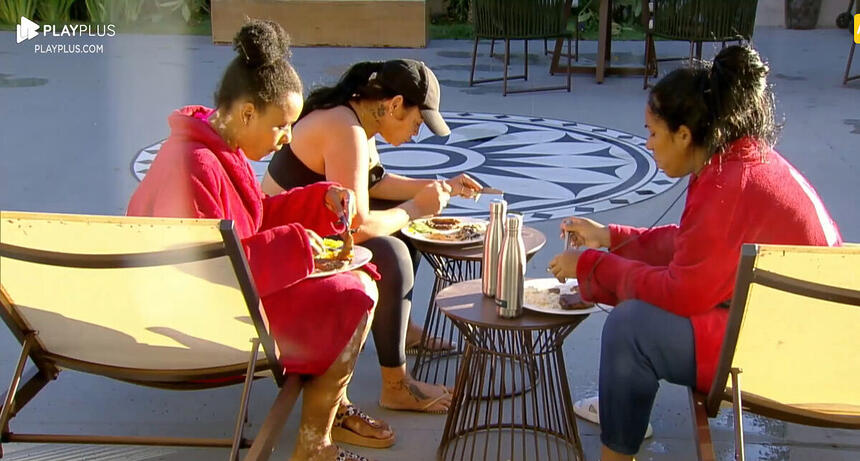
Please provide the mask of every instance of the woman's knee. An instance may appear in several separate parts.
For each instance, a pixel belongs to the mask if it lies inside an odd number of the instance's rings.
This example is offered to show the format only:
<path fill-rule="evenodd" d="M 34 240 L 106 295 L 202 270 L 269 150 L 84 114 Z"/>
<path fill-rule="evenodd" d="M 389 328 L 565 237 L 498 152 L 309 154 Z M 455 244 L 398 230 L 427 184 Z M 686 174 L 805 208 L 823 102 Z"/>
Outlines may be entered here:
<path fill-rule="evenodd" d="M 603 327 L 601 341 L 604 348 L 613 348 L 624 347 L 632 344 L 638 330 L 643 323 L 643 317 L 649 316 L 654 307 L 649 304 L 639 300 L 634 299 L 624 301 L 620 303 L 611 311 L 606 320 Z"/>
<path fill-rule="evenodd" d="M 409 291 L 414 283 L 412 269 L 412 260 L 409 249 L 405 243 L 396 237 L 390 236 L 381 236 L 370 239 L 363 244 L 373 252 L 373 262 L 376 264 L 385 284 L 392 286 L 397 286 L 401 287 L 404 294 Z"/>
<path fill-rule="evenodd" d="M 628 300 L 620 303 L 609 313 L 603 327 L 603 338 L 625 337 L 635 326 L 635 318 L 638 316 L 639 300 Z"/>
<path fill-rule="evenodd" d="M 378 288 L 375 280 L 362 270 L 356 270 L 351 272 L 360 282 L 362 290 L 365 294 L 372 302 L 375 308 L 379 297 Z"/>

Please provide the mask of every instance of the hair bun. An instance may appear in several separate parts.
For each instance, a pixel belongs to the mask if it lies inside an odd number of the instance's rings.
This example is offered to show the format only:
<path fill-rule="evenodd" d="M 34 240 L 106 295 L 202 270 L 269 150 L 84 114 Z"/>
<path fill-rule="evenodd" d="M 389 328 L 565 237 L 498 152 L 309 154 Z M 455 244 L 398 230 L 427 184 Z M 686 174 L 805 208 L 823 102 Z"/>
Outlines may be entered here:
<path fill-rule="evenodd" d="M 738 86 L 760 90 L 766 86 L 766 77 L 770 69 L 756 51 L 748 46 L 731 46 L 721 50 L 714 59 L 711 70 L 713 77 L 720 80 L 723 85 L 730 88 Z"/>
<path fill-rule="evenodd" d="M 251 19 L 246 22 L 234 38 L 234 48 L 243 62 L 250 67 L 255 68 L 267 65 L 282 59 L 289 57 L 289 36 L 278 23 L 268 20 Z"/>

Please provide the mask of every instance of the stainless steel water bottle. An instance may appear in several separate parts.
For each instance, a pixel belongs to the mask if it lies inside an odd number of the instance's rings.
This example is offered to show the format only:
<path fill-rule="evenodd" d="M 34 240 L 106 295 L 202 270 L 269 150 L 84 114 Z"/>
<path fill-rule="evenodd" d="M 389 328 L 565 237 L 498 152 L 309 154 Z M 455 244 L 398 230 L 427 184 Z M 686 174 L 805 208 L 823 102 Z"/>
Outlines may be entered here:
<path fill-rule="evenodd" d="M 503 318 L 516 318 L 522 315 L 523 308 L 524 277 L 526 269 L 526 256 L 522 233 L 522 213 L 512 213 L 507 216 L 505 235 L 502 241 L 502 246 L 499 258 L 498 278 L 496 296 L 497 314 Z"/>
<path fill-rule="evenodd" d="M 504 236 L 505 222 L 505 218 L 507 210 L 507 204 L 505 200 L 501 199 L 495 199 L 491 201 L 489 222 L 485 233 L 484 242 L 482 264 L 482 290 L 485 296 L 495 296 L 498 273 L 498 263 L 502 240 Z"/>

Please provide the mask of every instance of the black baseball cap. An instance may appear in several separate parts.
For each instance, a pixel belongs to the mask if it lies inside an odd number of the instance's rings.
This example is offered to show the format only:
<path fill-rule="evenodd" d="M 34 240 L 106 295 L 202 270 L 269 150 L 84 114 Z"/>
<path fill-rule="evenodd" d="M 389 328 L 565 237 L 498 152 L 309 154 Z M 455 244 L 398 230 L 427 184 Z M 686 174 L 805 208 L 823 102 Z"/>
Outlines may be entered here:
<path fill-rule="evenodd" d="M 440 89 L 438 81 L 433 72 L 423 62 L 409 59 L 384 61 L 382 68 L 377 74 L 376 78 L 385 86 L 403 96 L 405 100 L 419 107 L 424 122 L 433 133 L 440 136 L 446 136 L 450 134 L 450 130 L 439 111 L 440 97 Z"/>

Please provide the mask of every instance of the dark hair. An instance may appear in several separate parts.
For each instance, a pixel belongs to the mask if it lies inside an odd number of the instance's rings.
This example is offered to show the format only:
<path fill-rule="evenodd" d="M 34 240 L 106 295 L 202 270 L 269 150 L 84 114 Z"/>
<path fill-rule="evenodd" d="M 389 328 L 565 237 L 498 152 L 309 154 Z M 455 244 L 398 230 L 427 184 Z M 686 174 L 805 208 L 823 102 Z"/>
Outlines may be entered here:
<path fill-rule="evenodd" d="M 354 64 L 343 74 L 335 86 L 314 88 L 306 99 L 299 120 L 315 110 L 332 108 L 344 104 L 353 99 L 360 99 L 379 100 L 391 98 L 399 94 L 395 91 L 383 85 L 381 81 L 373 77 L 383 69 L 384 61 L 366 61 Z M 404 106 L 410 107 L 418 104 L 404 99 Z"/>
<path fill-rule="evenodd" d="M 301 80 L 292 66 L 286 59 L 289 55 L 289 37 L 280 25 L 273 21 L 256 19 L 247 21 L 234 38 L 233 42 L 237 55 L 227 67 L 215 95 L 215 103 L 217 107 L 228 107 L 241 98 L 250 98 L 257 109 L 264 109 L 268 104 L 280 102 L 286 94 L 294 92 L 301 94 L 303 90 Z"/>
<path fill-rule="evenodd" d="M 709 156 L 723 152 L 732 141 L 748 136 L 755 138 L 765 148 L 771 148 L 775 143 L 779 129 L 774 120 L 774 96 L 766 80 L 769 69 L 756 51 L 747 46 L 731 46 L 721 50 L 712 63 L 704 62 L 699 67 L 677 69 L 659 81 L 650 92 L 648 105 L 652 113 L 664 120 L 674 133 L 682 124 L 690 129 L 694 144 L 704 147 Z"/>

